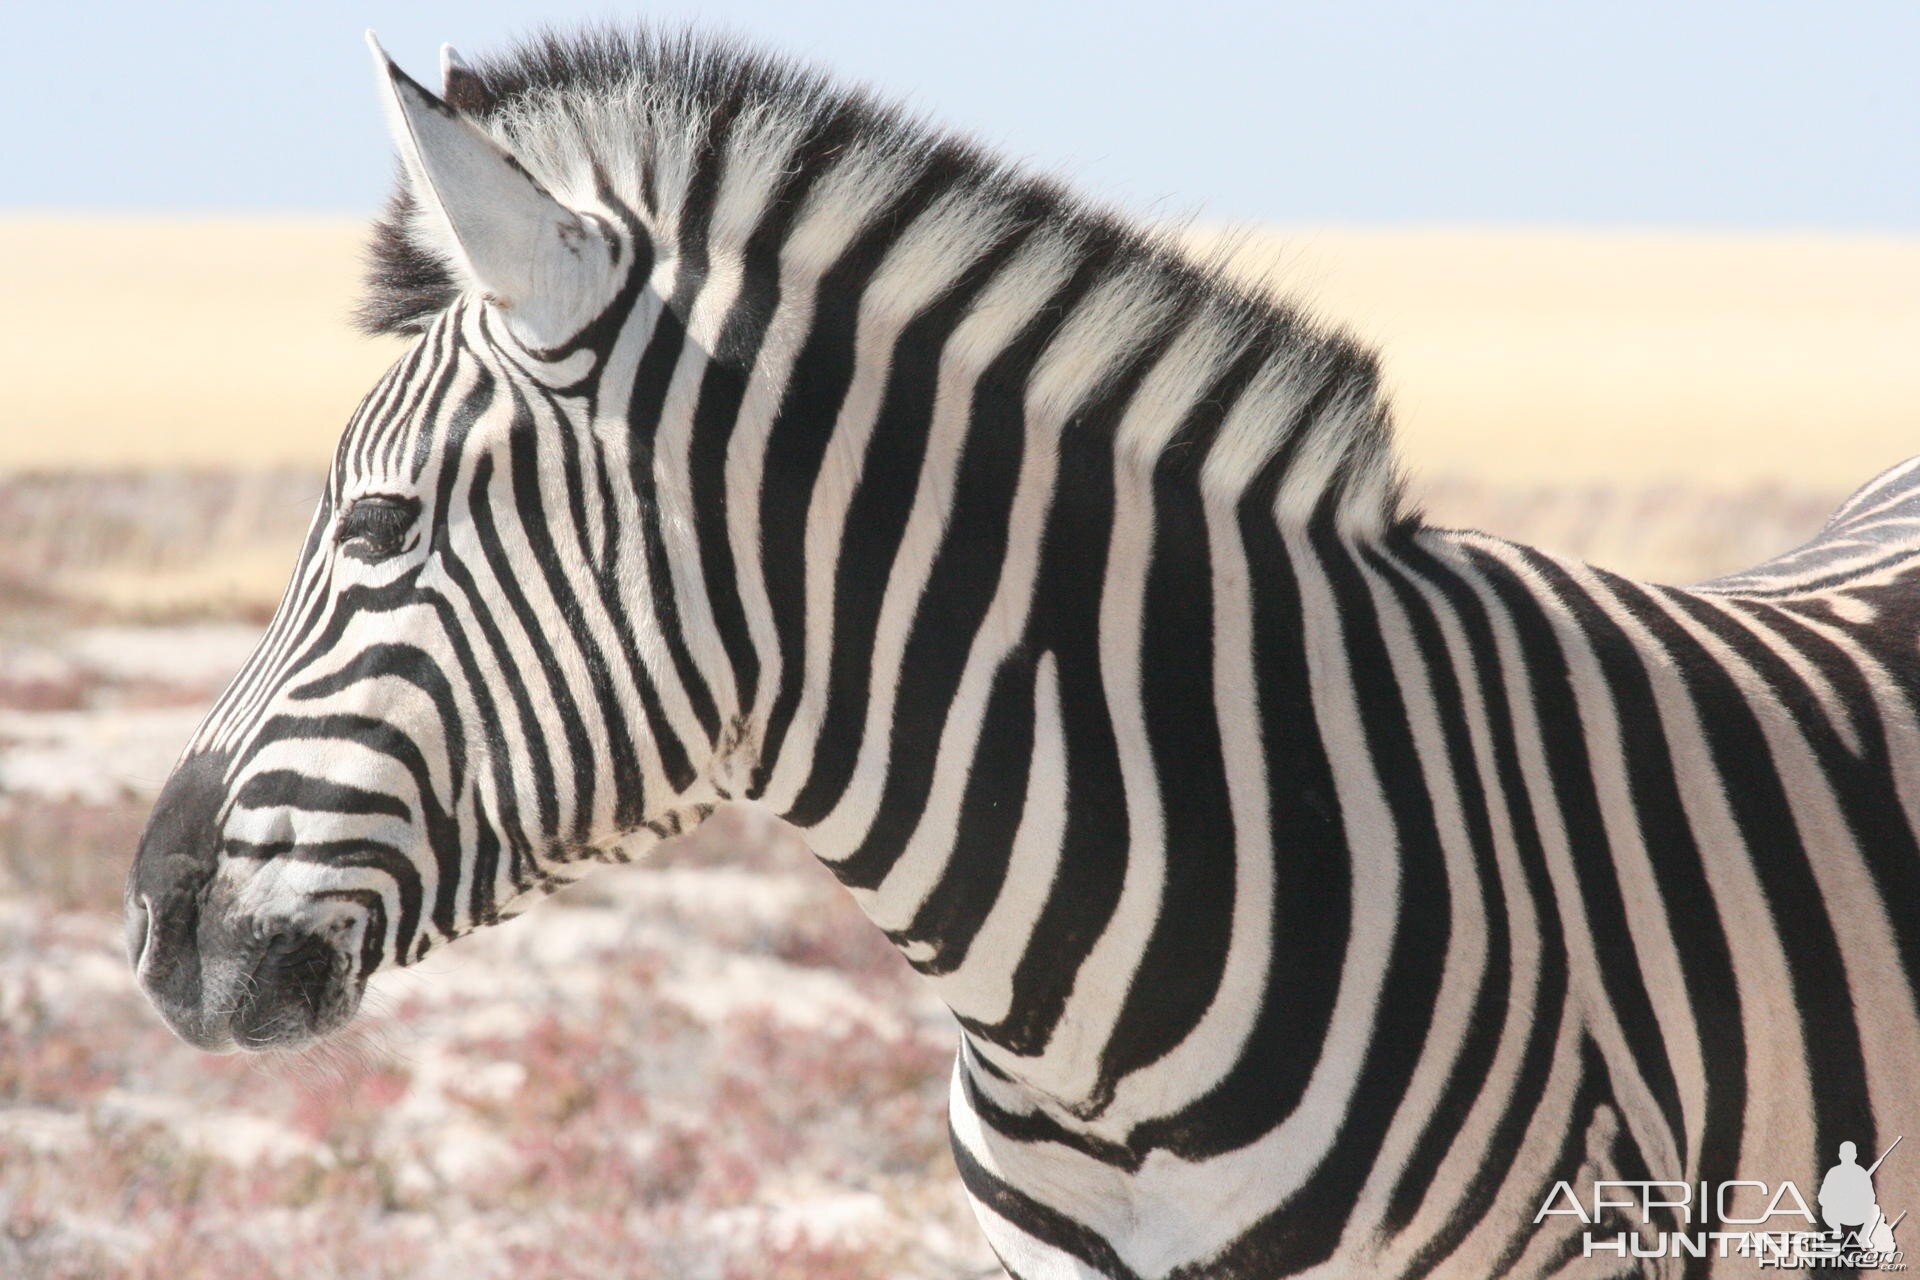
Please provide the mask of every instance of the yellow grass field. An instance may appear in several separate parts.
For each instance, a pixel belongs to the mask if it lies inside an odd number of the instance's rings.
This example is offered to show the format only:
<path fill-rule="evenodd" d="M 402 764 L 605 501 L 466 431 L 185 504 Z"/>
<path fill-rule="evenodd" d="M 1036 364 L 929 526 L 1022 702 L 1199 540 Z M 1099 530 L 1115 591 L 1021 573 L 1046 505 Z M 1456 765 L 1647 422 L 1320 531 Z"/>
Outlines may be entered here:
<path fill-rule="evenodd" d="M 1192 240 L 1381 346 L 1409 463 L 1416 474 L 1470 476 L 1493 484 L 1682 482 L 1726 489 L 1770 482 L 1839 492 L 1920 448 L 1920 239 L 1731 235 L 1654 235 L 1495 230 L 1369 231 L 1302 229 L 1193 233 Z M 348 413 L 398 348 L 354 333 L 346 320 L 359 282 L 362 226 L 350 220 L 169 221 L 49 218 L 0 220 L 0 269 L 10 304 L 0 311 L 0 374 L 7 410 L 0 432 L 0 470 L 178 465 L 227 467 L 323 463 Z"/>
<path fill-rule="evenodd" d="M 1418 473 L 1465 475 L 1493 484 L 1680 483 L 1721 489 L 1774 484 L 1845 491 L 1883 467 L 1920 452 L 1920 239 L 1579 233 L 1540 231 L 1304 231 L 1197 237 L 1217 249 L 1231 249 L 1234 264 L 1347 325 L 1383 351 L 1408 462 Z"/>

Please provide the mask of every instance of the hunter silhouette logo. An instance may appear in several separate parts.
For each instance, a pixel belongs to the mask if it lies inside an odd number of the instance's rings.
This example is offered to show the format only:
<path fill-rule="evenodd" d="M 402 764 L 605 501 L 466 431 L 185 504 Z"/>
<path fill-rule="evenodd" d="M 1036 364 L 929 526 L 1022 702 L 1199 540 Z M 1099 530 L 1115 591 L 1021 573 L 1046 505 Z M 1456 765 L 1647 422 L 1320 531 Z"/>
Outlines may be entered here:
<path fill-rule="evenodd" d="M 1535 1216 L 1536 1225 L 1555 1215 L 1577 1215 L 1588 1228 L 1583 1237 L 1583 1256 L 1610 1255 L 1621 1258 L 1748 1258 L 1764 1269 L 1850 1268 L 1856 1270 L 1904 1271 L 1908 1268 L 1894 1235 L 1906 1212 L 1890 1219 L 1878 1200 L 1872 1177 L 1903 1139 L 1898 1136 L 1871 1165 L 1860 1166 L 1855 1142 L 1840 1143 L 1837 1162 L 1823 1175 L 1817 1195 L 1818 1217 L 1795 1182 L 1730 1181 L 1719 1185 L 1671 1180 L 1594 1182 L 1585 1201 L 1568 1182 L 1557 1182 Z"/>
<path fill-rule="evenodd" d="M 1823 1180 L 1819 1194 L 1822 1219 L 1830 1230 L 1863 1248 L 1879 1253 L 1894 1253 L 1896 1249 L 1893 1233 L 1901 1219 L 1888 1222 L 1876 1199 L 1871 1176 L 1902 1139 L 1896 1138 L 1895 1143 L 1870 1166 L 1863 1168 L 1857 1164 L 1857 1146 L 1851 1141 L 1842 1143 L 1839 1150 L 1840 1162 L 1830 1169 Z"/>

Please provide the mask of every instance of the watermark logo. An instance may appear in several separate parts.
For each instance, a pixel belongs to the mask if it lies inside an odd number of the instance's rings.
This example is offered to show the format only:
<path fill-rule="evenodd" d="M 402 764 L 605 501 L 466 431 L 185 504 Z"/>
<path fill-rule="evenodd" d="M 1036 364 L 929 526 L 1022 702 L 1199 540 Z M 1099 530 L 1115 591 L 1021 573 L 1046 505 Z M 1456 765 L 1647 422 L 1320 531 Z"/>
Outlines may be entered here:
<path fill-rule="evenodd" d="M 1872 1176 L 1903 1139 L 1899 1136 L 1870 1166 L 1859 1165 L 1856 1144 L 1843 1141 L 1815 1196 L 1818 1216 L 1792 1180 L 1774 1184 L 1742 1179 L 1720 1184 L 1667 1181 L 1594 1181 L 1585 1200 L 1569 1182 L 1557 1182 L 1535 1215 L 1536 1226 L 1553 1216 L 1578 1216 L 1588 1229 L 1584 1234 L 1584 1255 L 1644 1258 L 1751 1258 L 1763 1269 L 1802 1270 L 1845 1267 L 1860 1270 L 1903 1271 L 1908 1268 L 1895 1234 L 1906 1213 L 1890 1218 L 1878 1201 Z"/>

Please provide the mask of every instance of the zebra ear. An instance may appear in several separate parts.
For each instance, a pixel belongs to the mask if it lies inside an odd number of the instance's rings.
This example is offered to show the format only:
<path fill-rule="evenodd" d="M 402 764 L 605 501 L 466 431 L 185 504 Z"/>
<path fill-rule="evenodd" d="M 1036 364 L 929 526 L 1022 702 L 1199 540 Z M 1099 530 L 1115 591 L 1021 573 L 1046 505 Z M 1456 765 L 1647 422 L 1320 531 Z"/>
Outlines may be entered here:
<path fill-rule="evenodd" d="M 501 308 L 517 337 L 536 349 L 558 346 L 592 319 L 608 295 L 617 251 L 599 224 L 561 205 L 508 151 L 470 119 L 399 70 L 368 31 L 393 137 L 407 170 L 418 205 L 435 230 L 443 231 L 441 251 L 474 287 Z M 473 75 L 454 56 L 447 64 L 453 84 Z"/>

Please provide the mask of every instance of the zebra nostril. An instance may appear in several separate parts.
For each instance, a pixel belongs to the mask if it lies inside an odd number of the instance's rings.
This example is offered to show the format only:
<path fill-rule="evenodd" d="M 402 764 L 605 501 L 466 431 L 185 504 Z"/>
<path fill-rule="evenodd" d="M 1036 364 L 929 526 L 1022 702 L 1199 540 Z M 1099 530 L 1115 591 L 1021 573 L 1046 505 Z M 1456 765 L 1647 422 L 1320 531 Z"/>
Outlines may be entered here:
<path fill-rule="evenodd" d="M 143 968 L 147 946 L 151 934 L 152 914 L 150 899 L 144 893 L 130 898 L 125 911 L 125 938 L 129 962 L 137 974 Z"/>

